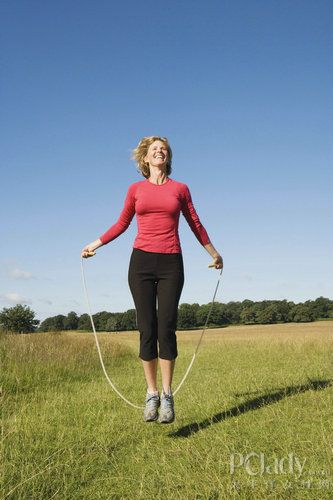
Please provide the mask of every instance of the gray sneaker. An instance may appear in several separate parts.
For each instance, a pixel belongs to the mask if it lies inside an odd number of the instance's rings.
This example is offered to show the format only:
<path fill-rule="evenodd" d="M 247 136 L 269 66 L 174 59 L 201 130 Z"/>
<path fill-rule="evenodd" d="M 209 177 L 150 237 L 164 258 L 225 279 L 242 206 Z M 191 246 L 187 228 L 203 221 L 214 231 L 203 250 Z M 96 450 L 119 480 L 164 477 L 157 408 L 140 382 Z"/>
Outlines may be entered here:
<path fill-rule="evenodd" d="M 174 402 L 172 393 L 166 394 L 162 392 L 161 402 L 161 406 L 159 420 L 160 423 L 169 423 L 173 422 L 175 418 L 174 407 Z"/>
<path fill-rule="evenodd" d="M 158 417 L 158 409 L 160 405 L 160 399 L 159 395 L 150 394 L 148 391 L 146 395 L 144 414 L 143 417 L 145 422 L 156 421 Z"/>

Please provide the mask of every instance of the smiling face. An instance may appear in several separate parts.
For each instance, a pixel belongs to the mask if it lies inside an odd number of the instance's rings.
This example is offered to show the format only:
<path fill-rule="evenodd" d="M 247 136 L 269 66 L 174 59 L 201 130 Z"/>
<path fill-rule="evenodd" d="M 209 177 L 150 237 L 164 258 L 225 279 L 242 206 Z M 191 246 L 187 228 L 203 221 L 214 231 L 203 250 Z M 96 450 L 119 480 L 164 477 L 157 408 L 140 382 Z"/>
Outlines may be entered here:
<path fill-rule="evenodd" d="M 147 154 L 144 159 L 150 166 L 160 167 L 161 168 L 165 167 L 168 161 L 168 149 L 166 144 L 160 140 L 156 140 L 150 145 L 148 149 Z"/>
<path fill-rule="evenodd" d="M 151 169 L 159 169 L 168 176 L 172 173 L 172 151 L 168 139 L 162 136 L 148 136 L 142 138 L 136 148 L 132 152 L 132 158 L 137 162 L 138 170 L 147 180 L 151 174 Z"/>

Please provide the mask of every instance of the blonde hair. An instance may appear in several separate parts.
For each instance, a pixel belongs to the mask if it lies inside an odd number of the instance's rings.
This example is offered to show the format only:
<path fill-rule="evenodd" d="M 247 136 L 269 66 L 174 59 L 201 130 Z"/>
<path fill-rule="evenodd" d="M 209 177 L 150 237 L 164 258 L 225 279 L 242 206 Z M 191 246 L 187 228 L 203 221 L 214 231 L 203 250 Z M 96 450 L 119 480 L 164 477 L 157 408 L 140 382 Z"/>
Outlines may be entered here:
<path fill-rule="evenodd" d="M 153 136 L 149 136 L 141 139 L 138 145 L 132 152 L 132 159 L 136 161 L 138 168 L 138 172 L 140 172 L 145 178 L 149 178 L 150 174 L 149 163 L 144 160 L 147 154 L 149 147 L 153 142 L 157 141 L 161 141 L 166 145 L 168 152 L 168 161 L 166 165 L 166 175 L 169 176 L 172 170 L 171 163 L 172 165 L 172 151 L 167 138 L 165 137 Z"/>

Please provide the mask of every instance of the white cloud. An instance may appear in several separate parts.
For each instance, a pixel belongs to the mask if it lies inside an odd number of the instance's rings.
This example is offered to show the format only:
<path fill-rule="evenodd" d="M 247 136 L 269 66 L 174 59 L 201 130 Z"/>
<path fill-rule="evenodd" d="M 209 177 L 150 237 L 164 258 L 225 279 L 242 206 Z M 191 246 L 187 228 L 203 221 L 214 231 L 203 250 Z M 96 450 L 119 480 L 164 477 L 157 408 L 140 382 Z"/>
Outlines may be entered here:
<path fill-rule="evenodd" d="M 9 273 L 8 273 L 12 278 L 17 279 L 30 279 L 33 277 L 32 273 L 16 268 L 9 270 Z"/>
<path fill-rule="evenodd" d="M 29 299 L 24 298 L 22 295 L 21 295 L 17 293 L 13 292 L 5 294 L 2 296 L 5 301 L 11 304 L 30 304 L 33 302 Z"/>

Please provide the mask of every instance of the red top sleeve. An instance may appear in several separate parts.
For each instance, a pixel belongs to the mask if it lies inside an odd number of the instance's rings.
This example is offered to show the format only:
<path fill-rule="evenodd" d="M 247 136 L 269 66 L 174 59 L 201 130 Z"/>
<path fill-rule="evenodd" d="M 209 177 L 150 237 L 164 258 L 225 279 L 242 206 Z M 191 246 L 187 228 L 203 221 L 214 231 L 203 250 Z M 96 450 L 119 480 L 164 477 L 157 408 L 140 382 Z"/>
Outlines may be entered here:
<path fill-rule="evenodd" d="M 103 245 L 108 243 L 116 238 L 126 230 L 129 226 L 135 214 L 135 208 L 134 187 L 135 186 L 131 185 L 128 190 L 125 200 L 123 209 L 119 217 L 118 221 L 107 230 L 100 238 Z"/>
<path fill-rule="evenodd" d="M 183 194 L 181 210 L 188 224 L 198 240 L 203 246 L 211 242 L 206 230 L 201 223 L 198 215 L 194 207 L 189 189 L 187 185 L 185 186 Z"/>

